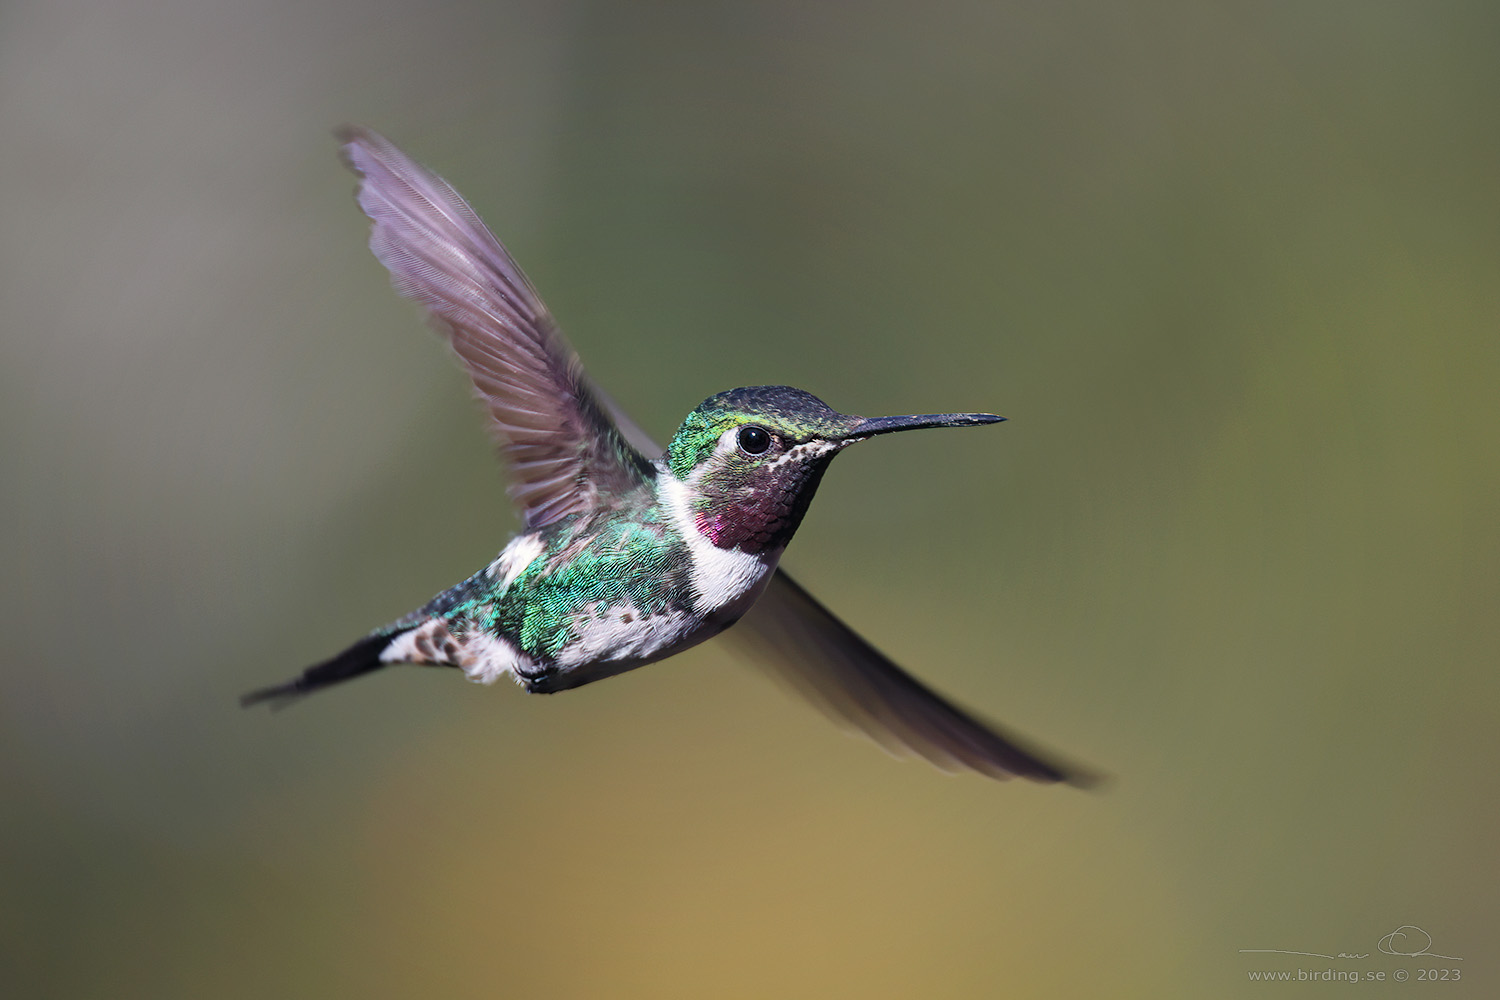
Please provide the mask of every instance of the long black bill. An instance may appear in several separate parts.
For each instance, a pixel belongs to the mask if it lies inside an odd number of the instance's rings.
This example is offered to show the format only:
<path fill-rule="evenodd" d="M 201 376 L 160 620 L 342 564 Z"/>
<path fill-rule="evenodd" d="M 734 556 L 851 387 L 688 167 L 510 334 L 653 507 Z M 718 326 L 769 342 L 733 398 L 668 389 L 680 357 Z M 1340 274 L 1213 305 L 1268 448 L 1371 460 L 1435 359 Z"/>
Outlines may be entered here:
<path fill-rule="evenodd" d="M 920 415 L 894 416 L 864 419 L 849 430 L 846 435 L 846 440 L 858 440 L 881 434 L 906 430 L 927 428 L 973 426 L 996 423 L 1007 419 L 997 415 L 981 413 L 951 413 Z"/>

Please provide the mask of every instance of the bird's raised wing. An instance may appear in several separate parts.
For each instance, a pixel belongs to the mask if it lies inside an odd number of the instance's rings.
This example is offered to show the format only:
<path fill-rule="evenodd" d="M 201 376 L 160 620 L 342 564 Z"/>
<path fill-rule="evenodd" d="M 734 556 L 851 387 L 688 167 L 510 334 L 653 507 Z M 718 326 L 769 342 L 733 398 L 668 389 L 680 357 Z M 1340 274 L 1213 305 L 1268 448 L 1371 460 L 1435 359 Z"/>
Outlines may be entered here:
<path fill-rule="evenodd" d="M 837 618 L 787 574 L 778 570 L 757 602 L 735 627 L 723 634 L 751 650 L 753 660 L 796 689 L 836 720 L 859 729 L 896 754 L 916 753 L 946 771 L 967 768 L 1001 780 L 1014 775 L 1041 782 L 1067 782 L 1077 785 L 1091 784 L 1095 779 L 1081 770 L 1045 760 L 1012 737 L 962 709 L 913 678 Z"/>
<path fill-rule="evenodd" d="M 423 305 L 459 356 L 488 412 L 490 426 L 512 468 L 512 493 L 530 530 L 569 515 L 609 504 L 609 497 L 637 488 L 653 474 L 649 461 L 626 442 L 589 388 L 577 356 L 562 339 L 546 307 L 508 252 L 452 187 L 375 132 L 351 127 L 338 131 L 346 164 L 361 178 L 356 200 L 373 223 L 369 248 L 388 270 L 398 293 Z"/>

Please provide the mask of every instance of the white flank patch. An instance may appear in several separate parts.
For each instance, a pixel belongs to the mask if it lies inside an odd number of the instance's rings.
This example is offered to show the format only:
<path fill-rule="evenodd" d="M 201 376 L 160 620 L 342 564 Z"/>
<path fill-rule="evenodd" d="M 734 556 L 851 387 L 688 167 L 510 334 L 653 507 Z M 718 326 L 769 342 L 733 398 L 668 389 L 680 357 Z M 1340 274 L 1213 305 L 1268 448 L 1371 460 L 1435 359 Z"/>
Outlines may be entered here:
<path fill-rule="evenodd" d="M 469 681 L 477 681 L 481 684 L 491 684 L 509 673 L 516 673 L 516 667 L 523 663 L 531 667 L 531 658 L 523 656 L 520 651 L 498 636 L 492 636 L 484 631 L 473 631 L 463 638 L 463 663 L 459 664 Z"/>
<path fill-rule="evenodd" d="M 531 663 L 512 644 L 502 638 L 478 630 L 469 632 L 462 640 L 453 640 L 445 620 L 435 617 L 396 637 L 380 655 L 381 662 L 448 665 L 461 668 L 469 679 L 483 683 L 491 683 L 508 673 L 515 673 L 518 665 Z M 434 652 L 443 649 L 447 642 L 457 646 L 456 659 L 436 658 L 424 651 L 423 647 Z"/>
<path fill-rule="evenodd" d="M 418 648 L 419 640 L 431 641 L 432 636 L 446 632 L 446 626 L 441 619 L 433 618 L 419 626 L 403 633 L 390 642 L 380 654 L 380 661 L 386 663 L 428 663 L 432 660 Z"/>
<path fill-rule="evenodd" d="M 461 668 L 470 680 L 487 684 L 492 683 L 507 674 L 517 674 L 517 667 L 524 662 L 530 667 L 532 661 L 505 639 L 482 631 L 474 631 L 465 637 Z"/>
<path fill-rule="evenodd" d="M 502 590 L 507 589 L 515 580 L 545 549 L 545 544 L 538 534 L 525 534 L 513 538 L 492 562 L 486 570 L 491 579 L 498 579 Z"/>
<path fill-rule="evenodd" d="M 698 596 L 697 611 L 706 613 L 726 608 L 762 582 L 774 568 L 780 553 L 751 554 L 735 549 L 719 548 L 700 531 L 691 510 L 689 488 L 663 464 L 658 466 L 657 486 L 671 523 L 687 545 L 693 563 L 692 582 Z"/>
<path fill-rule="evenodd" d="M 700 623 L 695 616 L 685 613 L 666 613 L 644 616 L 630 605 L 608 607 L 596 602 L 578 614 L 571 625 L 577 638 L 562 649 L 557 658 L 557 664 L 565 669 L 598 661 L 633 660 L 648 660 L 662 650 L 676 643 L 690 629 Z"/>

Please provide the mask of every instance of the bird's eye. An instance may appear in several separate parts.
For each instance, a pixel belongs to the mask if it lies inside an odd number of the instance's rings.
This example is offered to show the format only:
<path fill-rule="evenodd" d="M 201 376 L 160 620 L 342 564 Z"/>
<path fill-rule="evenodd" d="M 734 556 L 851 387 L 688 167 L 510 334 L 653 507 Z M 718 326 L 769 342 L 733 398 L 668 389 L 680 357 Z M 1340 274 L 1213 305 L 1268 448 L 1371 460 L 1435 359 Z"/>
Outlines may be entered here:
<path fill-rule="evenodd" d="M 740 429 L 738 435 L 738 443 L 740 450 L 749 455 L 759 455 L 765 453 L 771 445 L 771 436 L 767 430 L 759 426 L 749 425 Z"/>

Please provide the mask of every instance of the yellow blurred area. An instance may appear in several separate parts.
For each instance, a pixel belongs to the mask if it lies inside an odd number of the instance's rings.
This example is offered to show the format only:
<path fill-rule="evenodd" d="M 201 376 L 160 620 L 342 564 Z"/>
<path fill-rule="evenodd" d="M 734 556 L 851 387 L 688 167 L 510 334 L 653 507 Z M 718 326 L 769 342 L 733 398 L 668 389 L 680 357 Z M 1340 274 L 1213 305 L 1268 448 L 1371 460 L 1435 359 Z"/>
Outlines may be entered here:
<path fill-rule="evenodd" d="M 1500 620 L 1500 131 L 1500 8 L 1480 3 L 1108 4 L 348 3 L 15 2 L 0 10 L 0 448 L 5 647 L 0 659 L 0 997 L 1202 997 L 1333 994 L 1348 985 L 1301 974 L 1367 974 L 1361 997 L 1494 995 Z M 853 449 L 833 466 L 785 563 L 828 604 L 919 677 L 1030 738 L 1112 776 L 1096 793 L 945 775 L 849 737 L 715 646 L 554 698 L 472 686 L 448 671 L 390 670 L 276 714 L 240 711 L 237 695 L 287 677 L 489 562 L 516 524 L 463 376 L 374 262 L 329 130 L 347 120 L 377 128 L 455 183 L 517 255 L 598 381 L 660 439 L 704 396 L 739 384 L 792 383 L 851 413 L 995 411 L 1011 419 L 995 428 L 894 436 Z M 1404 924 L 1431 936 L 1430 955 L 1384 954 L 1377 945 Z"/>

